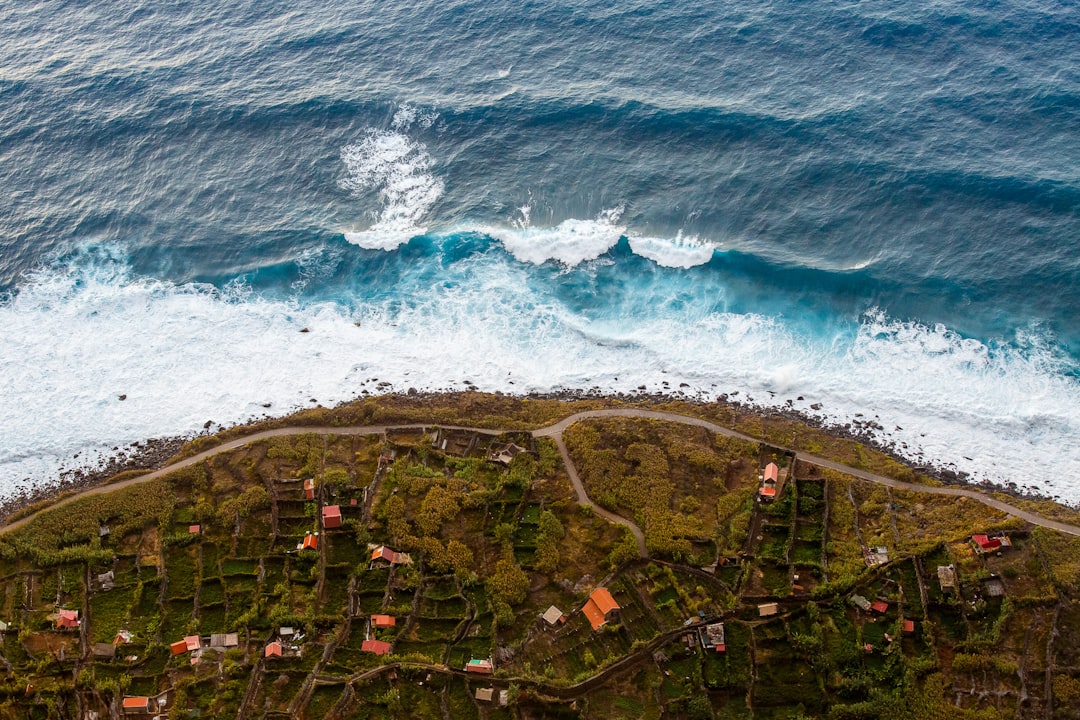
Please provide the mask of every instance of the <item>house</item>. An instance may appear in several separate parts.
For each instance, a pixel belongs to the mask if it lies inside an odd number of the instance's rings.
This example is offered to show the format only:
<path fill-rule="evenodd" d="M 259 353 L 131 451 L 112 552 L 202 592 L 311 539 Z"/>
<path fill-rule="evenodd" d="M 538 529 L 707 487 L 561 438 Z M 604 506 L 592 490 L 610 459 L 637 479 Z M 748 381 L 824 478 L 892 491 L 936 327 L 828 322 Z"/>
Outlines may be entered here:
<path fill-rule="evenodd" d="M 283 626 L 279 628 L 278 634 L 281 639 L 285 639 L 292 638 L 296 633 L 295 628 Z"/>
<path fill-rule="evenodd" d="M 503 444 L 493 444 L 488 453 L 488 460 L 506 465 L 510 464 L 514 457 L 528 450 L 511 442 Z"/>
<path fill-rule="evenodd" d="M 915 625 L 914 621 L 909 619 L 904 619 L 902 629 L 904 635 L 913 635 L 915 630 Z"/>
<path fill-rule="evenodd" d="M 875 548 L 865 548 L 863 549 L 865 563 L 870 567 L 886 564 L 889 560 L 888 549 L 882 545 Z"/>
<path fill-rule="evenodd" d="M 490 658 L 486 659 L 470 659 L 466 665 L 465 670 L 468 673 L 483 674 L 491 674 L 493 671 L 493 666 Z"/>
<path fill-rule="evenodd" d="M 583 607 L 582 611 L 590 623 L 594 631 L 614 619 L 616 612 L 621 608 L 606 588 L 601 587 L 593 590 Z"/>
<path fill-rule="evenodd" d="M 309 549 L 316 550 L 318 549 L 318 533 L 313 533 L 309 532 L 305 534 L 304 540 L 296 546 L 298 551 Z"/>
<path fill-rule="evenodd" d="M 385 546 L 379 546 L 372 549 L 371 559 L 372 563 L 386 563 L 390 565 L 397 565 L 412 564 L 411 556 L 406 553 L 399 553 Z"/>
<path fill-rule="evenodd" d="M 871 603 L 863 596 L 857 594 L 850 597 L 849 601 L 852 605 L 865 612 L 869 612 L 871 609 Z"/>
<path fill-rule="evenodd" d="M 238 633 L 215 633 L 210 635 L 210 647 L 222 652 L 231 647 L 238 647 Z"/>
<path fill-rule="evenodd" d="M 184 639 L 185 646 L 187 651 L 193 651 L 201 649 L 201 640 L 199 636 L 186 636 Z"/>
<path fill-rule="evenodd" d="M 875 612 L 879 614 L 885 614 L 887 611 L 889 606 L 887 602 L 881 601 L 876 601 L 871 605 L 871 609 Z"/>
<path fill-rule="evenodd" d="M 951 564 L 947 566 L 938 566 L 937 571 L 940 586 L 943 593 L 951 590 L 955 592 L 957 585 L 955 567 Z"/>
<path fill-rule="evenodd" d="M 773 603 L 760 604 L 758 607 L 759 617 L 769 617 L 778 614 L 780 610 L 778 603 L 773 602 Z"/>
<path fill-rule="evenodd" d="M 176 655 L 182 654 L 188 651 L 187 645 L 185 641 L 181 640 L 171 643 L 170 646 L 171 654 L 175 656 Z"/>
<path fill-rule="evenodd" d="M 543 613 L 542 618 L 548 625 L 553 626 L 565 622 L 566 618 L 565 614 L 555 606 L 553 604 L 548 610 Z"/>
<path fill-rule="evenodd" d="M 108 572 L 97 575 L 97 583 L 102 591 L 106 591 L 111 590 L 114 586 L 114 580 L 115 578 L 113 570 L 109 570 Z"/>
<path fill-rule="evenodd" d="M 197 524 L 189 525 L 189 534 L 201 534 L 201 526 Z"/>
<path fill-rule="evenodd" d="M 113 659 L 116 655 L 116 646 L 111 643 L 94 643 L 92 653 L 94 658 L 103 659 Z"/>
<path fill-rule="evenodd" d="M 334 505 L 323 507 L 322 514 L 324 528 L 328 529 L 340 527 L 342 522 L 340 506 Z"/>
<path fill-rule="evenodd" d="M 1009 538 L 1003 534 L 996 536 L 990 536 L 983 534 L 976 534 L 971 537 L 971 542 L 974 549 L 977 554 L 984 554 L 1001 550 L 1002 548 L 1011 547 L 1011 542 Z"/>
<path fill-rule="evenodd" d="M 360 649 L 364 652 L 370 652 L 380 656 L 389 654 L 392 649 L 391 643 L 372 639 L 363 641 Z"/>
<path fill-rule="evenodd" d="M 385 628 L 394 627 L 396 624 L 396 618 L 388 615 L 372 615 L 370 619 L 371 621 L 371 625 L 375 628 Z"/>
<path fill-rule="evenodd" d="M 60 629 L 77 629 L 79 626 L 79 611 L 75 610 L 67 610 L 61 609 L 58 613 L 56 621 L 56 627 Z"/>
<path fill-rule="evenodd" d="M 310 500 L 314 499 L 314 494 L 315 486 L 313 478 L 308 478 L 303 481 L 303 487 L 305 495 L 305 499 Z"/>
<path fill-rule="evenodd" d="M 701 644 L 704 649 L 712 649 L 718 652 L 726 652 L 724 625 L 723 623 L 714 623 L 706 626 L 699 629 L 698 634 Z"/>
<path fill-rule="evenodd" d="M 759 491 L 759 495 L 762 499 L 766 499 L 770 500 L 776 498 L 776 486 L 778 479 L 779 467 L 774 463 L 770 462 L 765 468 L 762 477 L 762 485 Z"/>
<path fill-rule="evenodd" d="M 264 658 L 277 657 L 282 657 L 283 649 L 281 643 L 277 641 L 269 643 L 265 648 L 264 653 Z"/>
<path fill-rule="evenodd" d="M 492 702 L 494 699 L 494 688 L 478 688 L 475 693 L 476 700 L 484 702 Z"/>
<path fill-rule="evenodd" d="M 125 714 L 132 714 L 141 713 L 150 714 L 149 708 L 150 698 L 143 696 L 124 696 L 122 703 L 122 709 Z"/>

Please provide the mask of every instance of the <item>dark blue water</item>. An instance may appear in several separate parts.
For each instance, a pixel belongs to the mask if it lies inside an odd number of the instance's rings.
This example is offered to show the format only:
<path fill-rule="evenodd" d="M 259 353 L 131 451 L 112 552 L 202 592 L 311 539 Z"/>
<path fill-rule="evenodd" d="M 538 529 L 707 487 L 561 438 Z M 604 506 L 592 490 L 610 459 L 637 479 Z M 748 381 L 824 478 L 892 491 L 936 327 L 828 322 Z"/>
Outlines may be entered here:
<path fill-rule="evenodd" d="M 1068 2 L 805 3 L 408 3 L 241 3 L 29 2 L 0 6 L 0 355 L 0 482 L 41 481 L 76 452 L 248 417 L 377 391 L 377 387 L 461 387 L 465 379 L 487 389 L 519 392 L 571 388 L 680 390 L 703 398 L 736 391 L 761 403 L 817 404 L 833 420 L 877 415 L 892 440 L 909 443 L 912 456 L 1078 498 L 1080 489 L 1046 474 L 1066 476 L 1080 464 L 1080 252 L 1080 8 Z"/>

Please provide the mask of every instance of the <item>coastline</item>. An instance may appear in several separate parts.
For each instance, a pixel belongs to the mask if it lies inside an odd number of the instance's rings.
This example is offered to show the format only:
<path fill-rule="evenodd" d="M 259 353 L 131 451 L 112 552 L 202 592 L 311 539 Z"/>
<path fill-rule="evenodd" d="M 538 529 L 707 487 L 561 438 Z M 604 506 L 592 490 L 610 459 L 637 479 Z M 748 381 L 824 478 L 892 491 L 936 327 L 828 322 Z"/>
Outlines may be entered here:
<path fill-rule="evenodd" d="M 1022 488 L 1015 483 L 995 483 L 987 481 L 969 481 L 967 473 L 929 464 L 915 464 L 896 443 L 884 441 L 874 433 L 882 427 L 873 420 L 857 418 L 842 424 L 830 423 L 823 419 L 791 408 L 758 406 L 721 395 L 715 400 L 702 400 L 677 391 L 666 393 L 603 393 L 597 390 L 560 390 L 547 393 L 511 394 L 499 392 L 489 393 L 472 388 L 464 391 L 447 390 L 394 392 L 377 395 L 364 395 L 334 406 L 297 409 L 280 416 L 266 415 L 219 428 L 212 433 L 207 430 L 192 434 L 152 438 L 132 443 L 99 462 L 97 467 L 76 467 L 62 470 L 55 480 L 24 488 L 0 500 L 0 525 L 30 508 L 48 505 L 64 497 L 91 488 L 109 484 L 121 476 L 157 470 L 184 456 L 195 441 L 221 436 L 238 437 L 278 426 L 311 424 L 303 416 L 310 411 L 322 411 L 332 415 L 369 400 L 407 400 L 413 403 L 431 403 L 440 399 L 450 402 L 469 397 L 486 397 L 531 401 L 555 401 L 561 403 L 596 402 L 611 406 L 659 407 L 679 403 L 698 408 L 722 408 L 741 417 L 796 423 L 839 440 L 853 441 L 882 454 L 917 474 L 947 486 L 987 491 L 1034 503 L 1052 503 L 1071 510 L 1078 509 L 1031 488 Z M 716 413 L 698 413 L 710 417 Z"/>

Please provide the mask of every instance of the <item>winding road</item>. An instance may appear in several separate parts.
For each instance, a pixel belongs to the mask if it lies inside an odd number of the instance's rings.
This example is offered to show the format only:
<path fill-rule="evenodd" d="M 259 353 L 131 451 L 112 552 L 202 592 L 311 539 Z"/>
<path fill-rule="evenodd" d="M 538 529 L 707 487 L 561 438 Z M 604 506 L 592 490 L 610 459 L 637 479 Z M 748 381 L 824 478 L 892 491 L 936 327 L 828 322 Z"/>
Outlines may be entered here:
<path fill-rule="evenodd" d="M 316 426 L 311 427 L 293 426 L 262 431 L 226 442 L 148 473 L 111 484 L 92 487 L 67 497 L 26 517 L 0 527 L 0 534 L 15 530 L 26 525 L 42 512 L 66 505 L 80 498 L 103 493 L 161 478 L 178 470 L 195 465 L 211 457 L 269 438 L 305 434 L 355 436 L 381 435 L 389 430 L 422 429 L 438 426 L 433 423 L 421 424 L 397 424 L 350 427 Z M 719 435 L 758 443 L 762 440 L 698 418 L 668 412 L 631 408 L 612 408 L 575 413 L 552 425 L 530 431 L 534 438 L 551 438 L 555 443 L 563 460 L 578 503 L 582 506 L 591 508 L 598 515 L 628 528 L 634 536 L 641 556 L 648 557 L 644 534 L 633 521 L 596 505 L 590 500 L 563 441 L 563 432 L 576 422 L 593 418 L 616 417 L 654 419 L 700 427 Z M 980 491 L 964 488 L 931 486 L 909 483 L 844 465 L 818 456 L 799 452 L 791 448 L 774 446 L 796 455 L 799 461 L 844 473 L 860 479 L 898 489 L 931 494 L 969 498 L 1035 525 L 1074 535 L 1080 535 L 1080 527 L 1051 519 L 1023 510 Z M 445 429 L 464 430 L 493 436 L 518 431 L 463 426 L 437 425 Z"/>

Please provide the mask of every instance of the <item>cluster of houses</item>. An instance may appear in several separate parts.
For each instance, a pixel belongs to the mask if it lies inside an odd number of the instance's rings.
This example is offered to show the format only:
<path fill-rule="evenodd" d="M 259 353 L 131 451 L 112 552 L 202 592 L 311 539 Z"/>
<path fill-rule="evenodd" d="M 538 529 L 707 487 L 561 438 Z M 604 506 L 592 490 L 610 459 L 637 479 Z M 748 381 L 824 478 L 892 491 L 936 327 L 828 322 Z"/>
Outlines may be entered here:
<path fill-rule="evenodd" d="M 215 633 L 204 637 L 196 635 L 183 637 L 183 639 L 170 643 L 170 653 L 174 656 L 190 653 L 190 661 L 193 665 L 198 663 L 203 651 L 208 649 L 224 653 L 227 649 L 239 646 L 239 633 Z"/>

